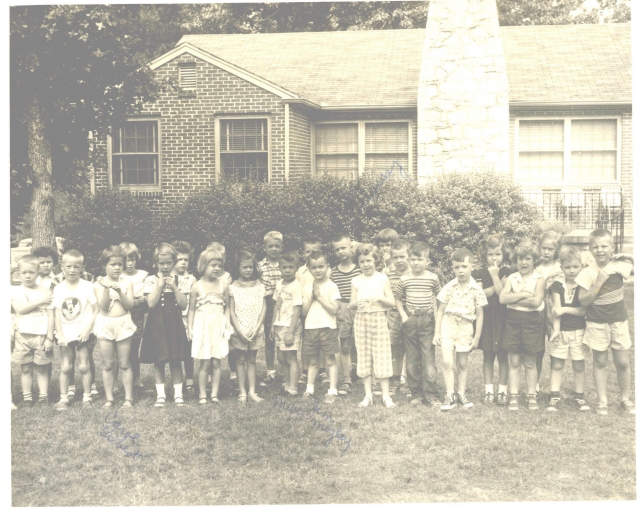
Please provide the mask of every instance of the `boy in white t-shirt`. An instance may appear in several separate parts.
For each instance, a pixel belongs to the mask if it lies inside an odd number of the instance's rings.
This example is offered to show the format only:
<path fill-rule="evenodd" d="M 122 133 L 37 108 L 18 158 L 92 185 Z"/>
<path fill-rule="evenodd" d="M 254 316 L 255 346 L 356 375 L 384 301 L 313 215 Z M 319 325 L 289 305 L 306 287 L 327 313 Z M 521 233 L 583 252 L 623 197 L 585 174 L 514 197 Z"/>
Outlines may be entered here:
<path fill-rule="evenodd" d="M 298 253 L 294 251 L 289 251 L 281 254 L 279 262 L 282 279 L 277 282 L 274 294 L 275 306 L 271 332 L 277 351 L 277 359 L 283 368 L 284 376 L 284 393 L 294 396 L 298 394 L 297 385 L 299 371 L 297 357 L 297 353 L 301 348 L 302 325 L 300 319 L 302 308 L 302 287 L 296 277 L 299 261 Z"/>
<path fill-rule="evenodd" d="M 307 389 L 303 396 L 308 397 L 314 395 L 314 385 L 318 370 L 318 364 L 321 351 L 325 354 L 327 367 L 329 373 L 330 387 L 324 402 L 331 405 L 337 396 L 338 367 L 335 356 L 340 353 L 340 349 L 336 318 L 339 308 L 340 293 L 336 284 L 329 279 L 328 275 L 329 267 L 326 255 L 319 250 L 310 254 L 307 260 L 307 265 L 314 279 L 313 283 L 303 287 L 303 308 L 302 313 L 306 316 L 303 346 L 303 352 L 309 356 L 309 365 Z"/>
<path fill-rule="evenodd" d="M 87 406 L 92 404 L 91 386 L 93 381 L 90 366 L 90 358 L 96 342 L 95 336 L 91 335 L 98 310 L 96 297 L 91 282 L 79 278 L 84 270 L 84 257 L 78 250 L 69 250 L 62 256 L 62 268 L 66 279 L 55 287 L 53 303 L 55 310 L 55 317 L 56 329 L 61 356 L 60 379 L 60 400 L 56 406 L 56 410 L 66 410 L 69 405 L 68 388 L 76 351 L 83 384 L 83 406 Z"/>
<path fill-rule="evenodd" d="M 11 304 L 15 312 L 15 345 L 12 355 L 12 361 L 21 366 L 21 382 L 24 404 L 31 404 L 33 400 L 31 391 L 34 365 L 36 370 L 36 375 L 39 391 L 39 401 L 47 403 L 48 397 L 48 367 L 53 359 L 53 316 L 52 295 L 48 289 L 36 284 L 39 268 L 38 258 L 32 255 L 25 255 L 18 261 L 18 270 L 22 285 L 12 288 Z"/>

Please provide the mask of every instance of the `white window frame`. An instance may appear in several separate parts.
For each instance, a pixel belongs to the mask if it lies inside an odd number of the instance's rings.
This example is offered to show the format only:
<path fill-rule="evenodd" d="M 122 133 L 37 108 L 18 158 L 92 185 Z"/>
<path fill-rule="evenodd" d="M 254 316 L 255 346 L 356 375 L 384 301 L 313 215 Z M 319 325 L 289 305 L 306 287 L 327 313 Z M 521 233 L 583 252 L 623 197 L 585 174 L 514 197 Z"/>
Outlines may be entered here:
<path fill-rule="evenodd" d="M 220 182 L 222 168 L 221 163 L 221 139 L 220 135 L 221 131 L 220 122 L 222 120 L 250 120 L 254 119 L 265 120 L 267 121 L 267 134 L 268 138 L 267 142 L 268 150 L 268 156 L 267 161 L 268 165 L 267 174 L 267 183 L 272 183 L 272 138 L 271 119 L 270 115 L 225 115 L 223 116 L 216 116 L 214 119 L 215 145 L 215 177 L 216 183 Z M 244 153 L 249 151 L 229 151 L 231 152 Z"/>
<path fill-rule="evenodd" d="M 146 116 L 142 117 L 128 118 L 125 122 L 145 122 L 154 121 L 157 125 L 158 147 L 157 155 L 158 159 L 158 184 L 113 184 L 113 165 L 112 136 L 107 134 L 107 140 L 108 176 L 109 187 L 115 188 L 123 190 L 148 191 L 160 191 L 162 187 L 162 137 L 161 118 L 157 117 Z"/>
<path fill-rule="evenodd" d="M 362 176 L 365 172 L 366 158 L 366 149 L 365 145 L 366 136 L 365 125 L 369 123 L 377 124 L 384 123 L 400 123 L 405 122 L 408 126 L 408 169 L 407 174 L 413 176 L 413 155 L 412 138 L 413 124 L 412 119 L 402 118 L 396 119 L 387 119 L 347 120 L 325 121 L 316 122 L 312 126 L 312 175 L 316 177 L 316 138 L 315 127 L 318 125 L 353 124 L 358 124 L 358 176 Z"/>
<path fill-rule="evenodd" d="M 514 178 L 525 187 L 548 188 L 576 187 L 589 188 L 596 188 L 602 186 L 621 185 L 621 180 L 622 116 L 615 115 L 597 116 L 577 116 L 517 116 L 515 120 L 514 137 Z M 563 180 L 551 183 L 547 181 L 523 180 L 519 174 L 519 137 L 520 121 L 531 121 L 529 120 L 563 121 L 564 135 Z M 582 180 L 572 177 L 571 160 L 571 125 L 574 120 L 578 121 L 585 120 L 616 120 L 616 179 Z"/>

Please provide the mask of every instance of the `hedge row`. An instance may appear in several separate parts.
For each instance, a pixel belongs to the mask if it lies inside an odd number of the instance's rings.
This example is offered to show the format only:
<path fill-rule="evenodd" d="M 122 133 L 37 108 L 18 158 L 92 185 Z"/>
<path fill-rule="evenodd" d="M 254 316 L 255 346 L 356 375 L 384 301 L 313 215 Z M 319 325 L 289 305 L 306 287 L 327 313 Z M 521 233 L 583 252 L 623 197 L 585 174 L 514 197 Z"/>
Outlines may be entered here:
<path fill-rule="evenodd" d="M 503 232 L 514 239 L 535 235 L 539 230 L 534 211 L 510 176 L 491 172 L 445 174 L 421 188 L 413 181 L 398 179 L 377 179 L 367 176 L 354 181 L 346 181 L 326 176 L 293 182 L 283 187 L 275 187 L 253 181 L 223 182 L 192 195 L 185 201 L 159 213 L 152 212 L 142 199 L 125 192 L 106 190 L 78 201 L 57 230 L 67 240 L 66 247 L 78 247 L 88 256 L 87 267 L 90 272 L 100 272 L 97 262 L 100 251 L 106 246 L 123 241 L 134 241 L 143 252 L 142 268 L 149 269 L 151 252 L 158 242 L 180 240 L 189 242 L 198 254 L 213 239 L 224 244 L 229 255 L 242 248 L 248 248 L 263 256 L 262 239 L 266 231 L 277 230 L 285 235 L 285 247 L 301 248 L 303 239 L 317 237 L 328 244 L 335 233 L 345 231 L 359 241 L 370 241 L 380 229 L 390 227 L 409 239 L 424 241 L 432 247 L 432 263 L 448 275 L 448 257 L 455 248 L 465 246 L 476 251 L 481 240 L 490 232 Z"/>

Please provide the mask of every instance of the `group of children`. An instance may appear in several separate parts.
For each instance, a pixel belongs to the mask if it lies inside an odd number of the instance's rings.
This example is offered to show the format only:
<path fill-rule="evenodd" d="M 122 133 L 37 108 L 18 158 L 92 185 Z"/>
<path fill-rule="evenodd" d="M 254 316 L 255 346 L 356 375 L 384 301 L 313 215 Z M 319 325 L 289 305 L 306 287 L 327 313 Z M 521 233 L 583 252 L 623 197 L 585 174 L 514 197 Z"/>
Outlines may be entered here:
<path fill-rule="evenodd" d="M 232 381 L 239 392 L 238 402 L 262 401 L 256 390 L 256 355 L 264 348 L 267 373 L 260 386 L 274 385 L 276 354 L 283 371 L 283 394 L 297 396 L 299 383 L 304 386 L 303 397 L 315 395 L 317 378 L 330 385 L 323 402 L 330 405 L 341 395 L 348 395 L 358 377 L 363 381 L 365 395 L 359 407 L 372 406 L 374 393 L 381 394 L 384 405 L 390 409 L 406 372 L 405 394 L 412 404 L 423 403 L 442 410 L 473 406 L 466 395 L 469 352 L 479 347 L 483 352 L 484 401 L 519 410 L 519 375 L 524 363 L 528 409 L 538 410 L 538 385 L 547 338 L 551 361 L 549 412 L 559 409 L 562 371 L 567 358 L 574 368 L 575 403 L 582 412 L 590 409 L 584 397 L 586 355 L 592 350 L 598 414 L 607 414 L 607 354 L 611 346 L 624 411 L 636 414 L 630 395 L 629 349 L 631 345 L 624 302 L 623 281 L 633 270 L 633 258 L 614 256 L 612 235 L 604 229 L 591 232 L 589 248 L 596 262 L 583 269 L 581 253 L 574 247 L 562 246 L 559 234 L 545 231 L 538 243 L 525 239 L 513 250 L 503 235 L 490 235 L 481 245 L 479 270 L 473 253 L 462 247 L 450 255 L 454 279 L 443 286 L 437 272 L 429 267 L 429 248 L 424 242 L 407 242 L 391 229 L 383 229 L 371 243 L 354 244 L 348 234 L 340 233 L 330 240 L 338 262 L 333 269 L 319 239 L 304 242 L 304 261 L 296 250 L 283 251 L 283 235 L 275 230 L 264 235 L 265 258 L 259 262 L 248 249 L 236 252 L 230 274 L 225 271 L 225 246 L 211 242 L 196 260 L 199 280 L 187 271 L 194 253 L 188 242 L 161 243 L 152 254 L 156 275 L 137 268 L 141 253 L 131 242 L 109 247 L 100 256 L 105 275 L 95 279 L 85 271 L 83 254 L 71 249 L 61 257 L 61 274 L 53 276 L 57 253 L 42 247 L 19 259 L 20 284 L 12 293 L 12 361 L 20 365 L 23 402 L 30 402 L 34 364 L 41 401 L 47 401 L 54 343 L 61 347 L 60 410 L 66 409 L 75 397 L 74 368 L 76 355 L 83 385 L 82 405 L 91 405 L 96 392 L 93 350 L 97 342 L 102 359 L 105 407 L 113 407 L 119 370 L 122 374 L 125 407 L 132 407 L 134 388 L 141 388 L 140 363 L 153 364 L 157 396 L 155 407 L 165 406 L 165 367 L 168 362 L 174 386 L 174 404 L 184 406 L 183 389 L 195 394 L 194 360 L 199 360 L 197 382 L 199 404 L 218 403 L 222 359 L 228 356 Z M 441 348 L 445 396 L 441 402 L 437 382 L 435 347 Z M 494 397 L 494 364 L 498 358 L 499 393 Z"/>

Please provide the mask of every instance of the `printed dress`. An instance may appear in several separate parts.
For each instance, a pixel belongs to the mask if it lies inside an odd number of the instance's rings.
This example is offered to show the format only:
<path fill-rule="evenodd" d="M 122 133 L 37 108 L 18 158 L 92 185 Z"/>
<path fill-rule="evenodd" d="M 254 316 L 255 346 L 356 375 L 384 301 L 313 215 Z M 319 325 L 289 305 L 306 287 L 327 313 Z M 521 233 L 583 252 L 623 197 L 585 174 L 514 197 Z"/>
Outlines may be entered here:
<path fill-rule="evenodd" d="M 245 334 L 253 332 L 255 329 L 262 312 L 266 290 L 262 282 L 258 281 L 249 286 L 236 280 L 229 288 L 231 296 L 234 298 L 236 318 L 240 327 Z M 260 326 L 259 330 L 253 337 L 251 342 L 247 342 L 242 339 L 235 333 L 231 336 L 231 347 L 237 349 L 245 351 L 250 350 L 257 350 L 264 346 L 265 342 L 264 324 Z"/>
<path fill-rule="evenodd" d="M 218 283 L 219 292 L 211 291 L 205 293 L 202 288 L 201 280 L 196 284 L 201 295 L 197 298 L 193 323 L 192 356 L 195 359 L 208 360 L 213 358 L 221 359 L 227 356 L 229 352 L 229 345 L 228 340 L 231 332 L 224 313 L 225 300 L 222 291 L 222 282 Z"/>
<path fill-rule="evenodd" d="M 182 361 L 184 357 L 187 338 L 182 319 L 182 311 L 178 305 L 173 291 L 168 287 L 164 287 L 160 300 L 154 308 L 150 308 L 144 329 L 140 353 L 140 363 L 150 364 L 171 361 Z M 149 295 L 156 289 L 158 284 L 162 281 L 162 277 L 158 275 L 150 275 L 145 280 L 144 294 Z M 177 286 L 177 275 L 175 281 Z"/>

